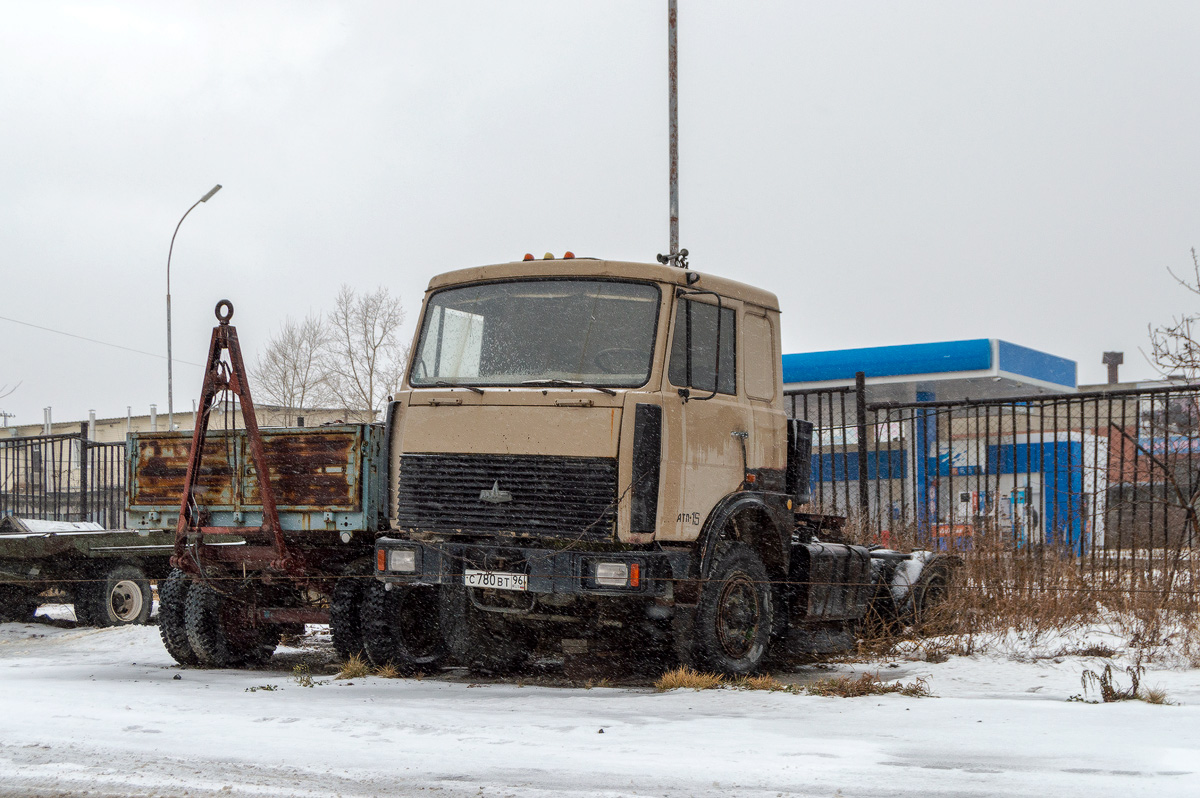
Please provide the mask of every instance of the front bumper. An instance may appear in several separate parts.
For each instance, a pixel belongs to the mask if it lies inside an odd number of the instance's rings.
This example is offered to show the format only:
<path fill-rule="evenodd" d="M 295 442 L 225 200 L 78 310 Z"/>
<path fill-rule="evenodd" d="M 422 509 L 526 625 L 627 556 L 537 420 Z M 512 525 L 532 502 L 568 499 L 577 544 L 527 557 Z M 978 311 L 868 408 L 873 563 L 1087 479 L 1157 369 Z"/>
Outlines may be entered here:
<path fill-rule="evenodd" d="M 528 579 L 525 592 L 539 594 L 596 595 L 658 597 L 666 595 L 673 580 L 685 578 L 688 565 L 687 553 L 650 550 L 611 552 L 548 549 L 513 545 L 478 544 L 450 542 L 422 542 L 384 537 L 376 541 L 376 577 L 385 583 L 463 585 L 466 570 L 525 575 Z M 613 572 L 619 573 L 623 564 L 626 577 L 623 585 L 614 584 Z"/>

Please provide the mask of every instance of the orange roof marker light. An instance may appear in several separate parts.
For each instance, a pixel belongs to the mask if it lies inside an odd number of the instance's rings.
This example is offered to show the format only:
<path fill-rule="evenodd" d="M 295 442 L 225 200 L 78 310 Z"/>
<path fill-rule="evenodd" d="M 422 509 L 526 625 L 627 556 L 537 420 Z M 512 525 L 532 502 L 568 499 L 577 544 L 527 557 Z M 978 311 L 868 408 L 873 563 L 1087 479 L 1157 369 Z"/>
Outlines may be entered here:
<path fill-rule="evenodd" d="M 563 256 L 563 259 L 574 259 L 575 257 L 574 253 L 570 251 L 566 251 Z"/>
<path fill-rule="evenodd" d="M 532 253 L 526 253 L 523 258 L 523 261 L 532 261 L 535 259 Z"/>
<path fill-rule="evenodd" d="M 550 260 L 555 259 L 552 253 L 548 252 L 546 252 L 543 258 L 545 260 Z"/>

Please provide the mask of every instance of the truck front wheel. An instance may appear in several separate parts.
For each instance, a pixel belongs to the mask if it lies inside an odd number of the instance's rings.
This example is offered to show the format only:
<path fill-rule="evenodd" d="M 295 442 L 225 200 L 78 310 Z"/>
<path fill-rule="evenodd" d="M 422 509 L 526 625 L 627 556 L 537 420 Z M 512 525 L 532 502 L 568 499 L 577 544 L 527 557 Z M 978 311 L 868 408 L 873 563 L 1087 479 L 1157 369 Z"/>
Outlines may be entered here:
<path fill-rule="evenodd" d="M 145 624 L 150 616 L 152 601 L 152 595 L 149 581 L 142 569 L 130 564 L 120 564 L 96 574 L 93 579 L 80 584 L 76 590 L 74 606 L 77 620 L 82 625 L 102 627 Z"/>
<path fill-rule="evenodd" d="M 730 675 L 748 674 L 756 670 L 766 657 L 774 622 L 774 610 L 770 580 L 760 558 L 750 546 L 740 542 L 726 542 L 718 549 L 713 568 L 703 587 L 699 603 L 696 609 L 690 649 L 693 665 L 700 669 Z"/>
<path fill-rule="evenodd" d="M 529 659 L 536 641 L 528 628 L 519 622 L 512 622 L 475 607 L 468 593 L 469 587 L 443 587 L 441 592 L 440 613 L 442 630 L 451 654 L 458 661 L 466 664 L 471 672 L 480 675 L 503 675 L 520 669 Z"/>
<path fill-rule="evenodd" d="M 446 655 L 446 645 L 440 628 L 438 587 L 394 585 L 392 590 L 386 590 L 384 583 L 374 580 L 364 589 L 361 611 L 362 642 L 371 663 L 377 666 L 391 665 L 406 674 L 438 669 Z"/>

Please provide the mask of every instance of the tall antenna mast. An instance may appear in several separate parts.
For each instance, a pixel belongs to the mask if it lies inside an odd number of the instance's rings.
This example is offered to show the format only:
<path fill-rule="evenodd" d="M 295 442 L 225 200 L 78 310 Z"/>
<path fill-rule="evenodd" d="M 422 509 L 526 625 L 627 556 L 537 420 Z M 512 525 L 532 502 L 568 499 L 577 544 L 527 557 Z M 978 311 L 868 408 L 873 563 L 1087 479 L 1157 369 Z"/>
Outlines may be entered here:
<path fill-rule="evenodd" d="M 679 250 L 678 160 L 677 43 L 677 0 L 668 0 L 668 68 L 669 90 L 669 172 L 670 194 L 670 246 L 668 255 L 658 255 L 659 262 L 686 268 L 687 250 Z"/>

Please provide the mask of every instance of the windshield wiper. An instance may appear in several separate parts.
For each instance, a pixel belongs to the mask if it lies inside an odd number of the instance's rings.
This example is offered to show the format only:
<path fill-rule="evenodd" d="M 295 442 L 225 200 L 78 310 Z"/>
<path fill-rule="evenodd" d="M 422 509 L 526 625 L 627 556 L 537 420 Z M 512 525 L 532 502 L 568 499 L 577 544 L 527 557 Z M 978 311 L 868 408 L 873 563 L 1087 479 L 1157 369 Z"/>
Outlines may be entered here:
<path fill-rule="evenodd" d="M 591 384 L 586 384 L 580 381 L 560 379 L 534 379 L 522 381 L 519 385 L 563 387 L 576 387 L 593 389 L 609 395 L 616 395 L 616 391 L 603 386 Z"/>
<path fill-rule="evenodd" d="M 432 383 L 433 386 L 439 387 L 462 388 L 472 391 L 480 395 L 485 394 L 484 390 L 476 386 L 439 380 Z"/>

